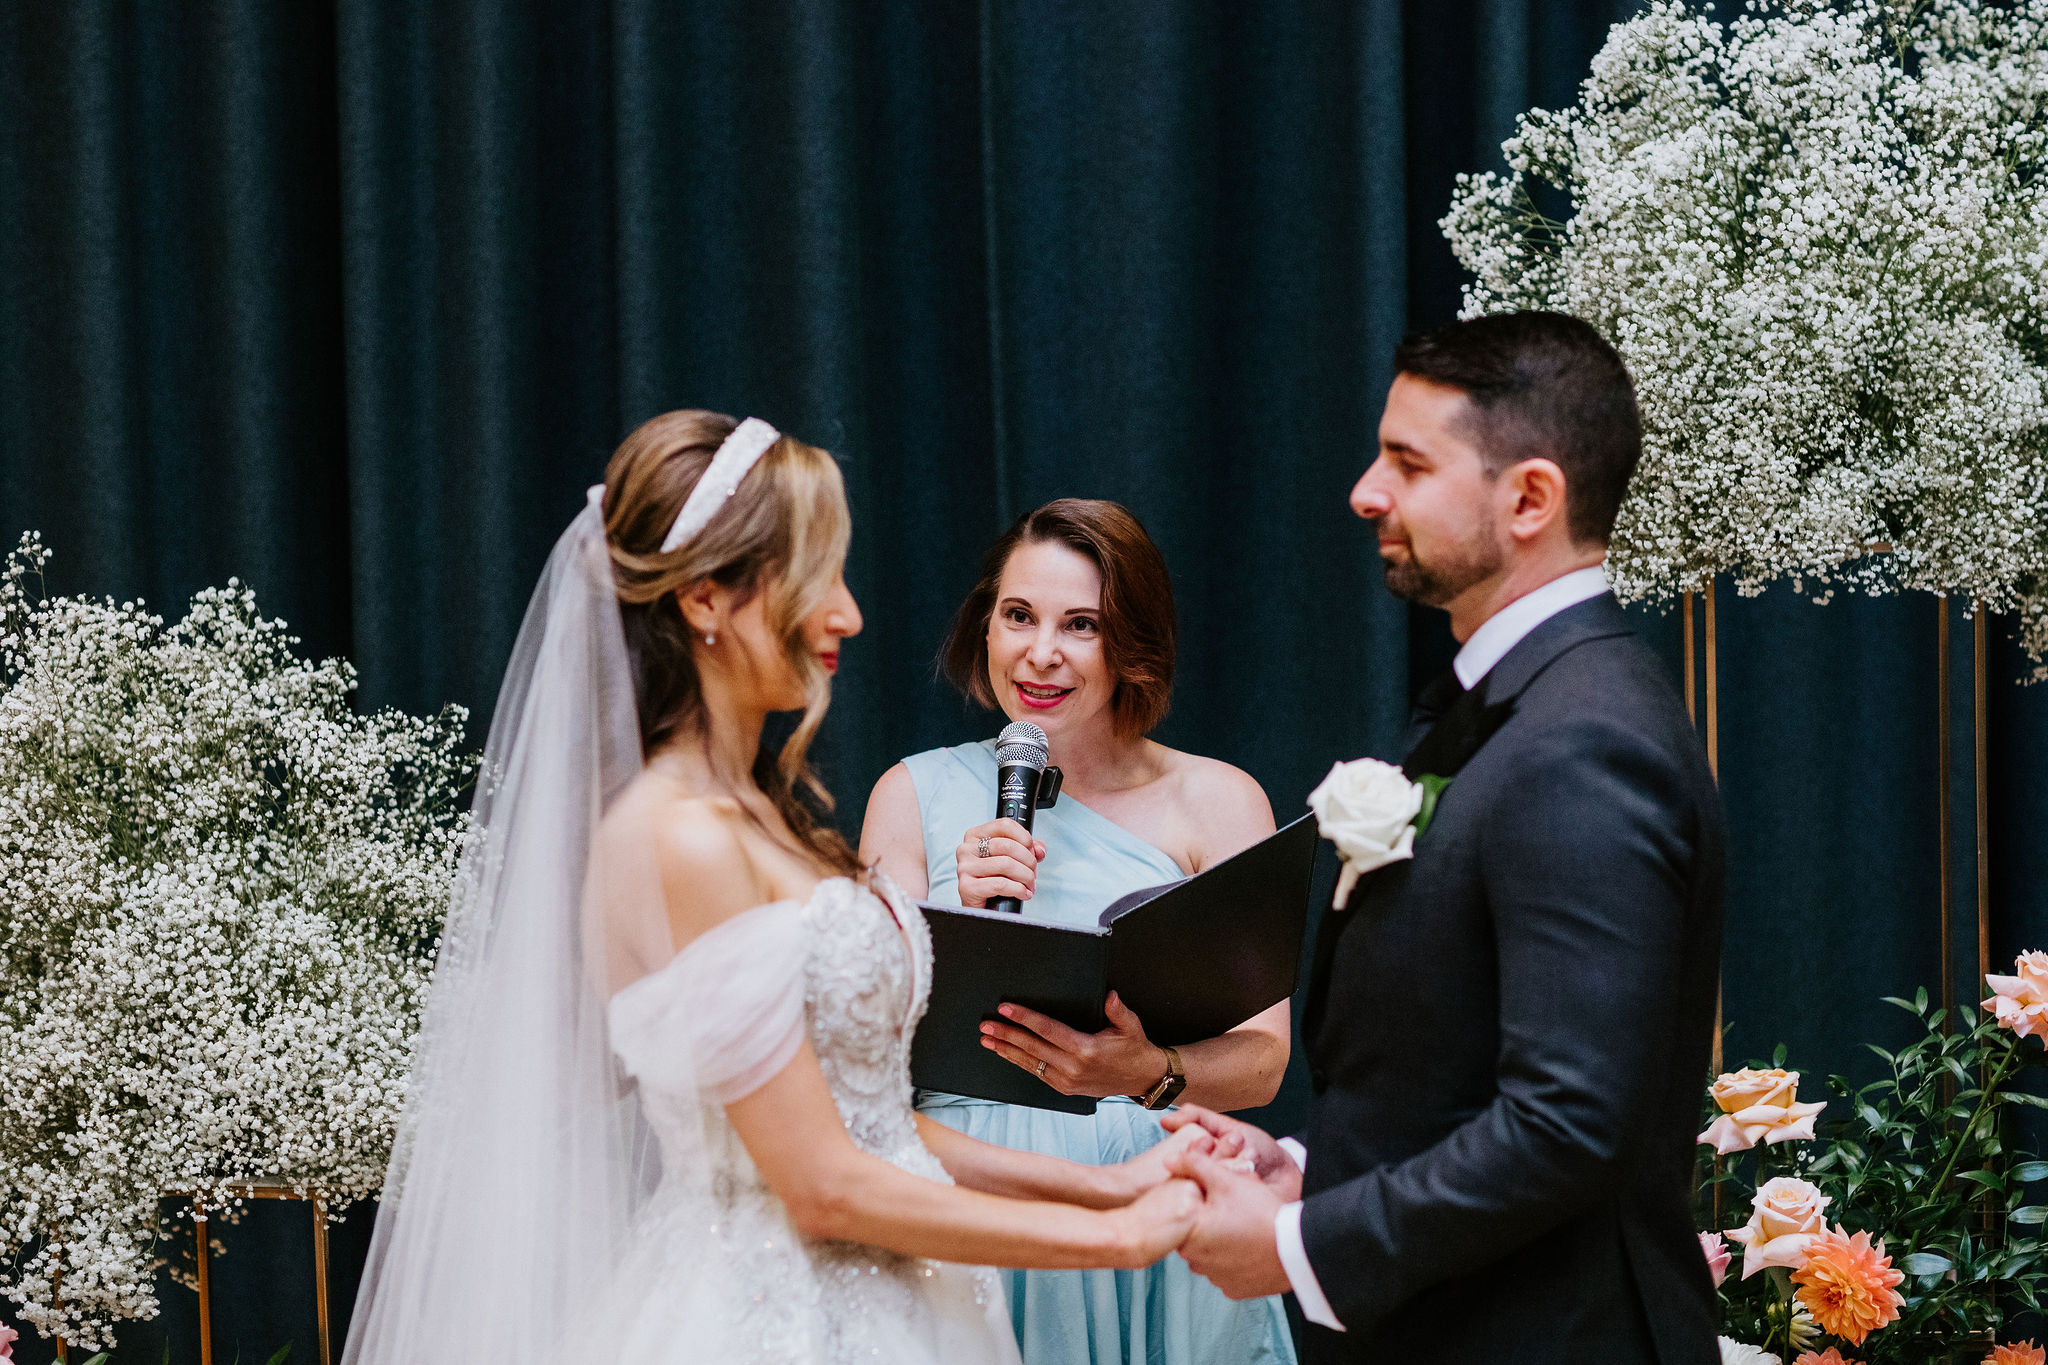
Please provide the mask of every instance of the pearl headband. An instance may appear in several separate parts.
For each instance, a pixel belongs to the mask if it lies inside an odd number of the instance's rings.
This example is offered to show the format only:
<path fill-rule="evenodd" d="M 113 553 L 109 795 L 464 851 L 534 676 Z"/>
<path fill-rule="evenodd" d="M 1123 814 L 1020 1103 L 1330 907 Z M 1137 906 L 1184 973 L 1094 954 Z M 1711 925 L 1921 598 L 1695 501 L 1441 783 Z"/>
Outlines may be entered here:
<path fill-rule="evenodd" d="M 686 500 L 660 546 L 661 553 L 672 552 L 701 532 L 738 488 L 745 476 L 781 435 L 773 426 L 757 418 L 748 417 L 723 441 L 706 470 Z"/>

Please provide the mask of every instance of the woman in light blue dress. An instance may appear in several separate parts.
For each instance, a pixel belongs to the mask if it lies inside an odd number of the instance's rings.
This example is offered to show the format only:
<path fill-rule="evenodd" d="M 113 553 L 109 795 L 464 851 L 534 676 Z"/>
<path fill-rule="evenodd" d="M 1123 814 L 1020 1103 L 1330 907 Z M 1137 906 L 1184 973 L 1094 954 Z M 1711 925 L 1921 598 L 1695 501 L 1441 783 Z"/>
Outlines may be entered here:
<path fill-rule="evenodd" d="M 1254 779 L 1227 764 L 1167 748 L 1145 737 L 1164 715 L 1172 678 L 1174 622 L 1170 584 L 1161 555 L 1133 516 L 1114 503 L 1066 498 L 1027 515 L 996 543 L 959 614 L 942 661 L 947 674 L 975 700 L 1044 729 L 1065 781 L 1058 803 L 1036 813 L 1033 830 L 992 818 L 996 764 L 991 740 L 913 754 L 882 777 L 870 800 L 860 851 L 911 893 L 933 902 L 978 906 L 1003 895 L 1021 898 L 1026 916 L 1089 925 L 1119 895 L 1199 872 L 1273 831 L 1270 806 Z M 984 1141 L 1108 1167 L 1163 1140 L 1157 1110 L 1180 1098 L 1225 1111 L 1269 1102 L 1286 1064 L 1291 1026 L 1285 1001 L 1220 1037 L 1168 1049 L 1148 1040 L 1138 1019 L 1112 995 L 1105 1006 L 1111 1027 L 1086 1036 L 1023 1009 L 984 1029 L 983 1044 L 1062 1093 L 1099 1098 L 1088 1116 L 925 1091 L 918 1108 L 940 1122 Z M 1009 1304 L 1025 1365 L 1293 1365 L 1295 1355 L 1280 1299 L 1231 1302 L 1174 1255 L 1142 1271 L 1006 1271 Z"/>

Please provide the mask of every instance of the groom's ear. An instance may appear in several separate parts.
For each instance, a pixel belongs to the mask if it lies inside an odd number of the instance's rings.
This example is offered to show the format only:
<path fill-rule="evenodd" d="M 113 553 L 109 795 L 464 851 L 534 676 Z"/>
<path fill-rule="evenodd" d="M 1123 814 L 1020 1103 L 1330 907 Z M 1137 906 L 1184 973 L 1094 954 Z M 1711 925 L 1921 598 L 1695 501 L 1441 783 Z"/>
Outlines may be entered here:
<path fill-rule="evenodd" d="M 1533 544 L 1555 534 L 1569 535 L 1566 476 L 1560 466 L 1549 458 L 1535 457 L 1514 464 L 1501 474 L 1502 493 L 1509 506 L 1508 535 L 1519 544 Z"/>

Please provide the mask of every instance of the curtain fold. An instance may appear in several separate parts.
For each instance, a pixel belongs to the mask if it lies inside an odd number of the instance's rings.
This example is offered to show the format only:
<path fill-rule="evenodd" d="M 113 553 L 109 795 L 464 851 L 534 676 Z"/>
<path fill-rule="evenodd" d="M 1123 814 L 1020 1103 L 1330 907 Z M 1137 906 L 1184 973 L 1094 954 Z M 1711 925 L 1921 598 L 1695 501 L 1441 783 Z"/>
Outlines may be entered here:
<path fill-rule="evenodd" d="M 631 426 L 678 405 L 760 415 L 841 457 L 856 518 L 849 580 L 866 613 L 817 752 L 852 833 L 873 780 L 903 754 L 993 730 L 934 680 L 932 657 L 985 546 L 1015 516 L 1057 495 L 1126 501 L 1159 539 L 1175 578 L 1183 643 L 1175 705 L 1160 738 L 1247 767 L 1289 819 L 1333 759 L 1397 750 L 1411 694 L 1455 649 L 1440 617 L 1385 596 L 1371 534 L 1345 500 L 1371 456 L 1394 342 L 1457 311 L 1461 275 L 1437 228 L 1458 172 L 1490 169 L 1522 108 L 1567 104 L 1625 0 L 1179 0 L 1084 8 L 1052 0 L 611 0 L 134 4 L 0 5 L 0 537 L 38 528 L 56 551 L 53 590 L 145 598 L 173 617 L 194 589 L 238 575 L 318 653 L 352 657 L 367 706 L 471 705 L 481 734 L 524 602 L 552 540 Z M 1934 602 L 1922 597 L 1814 605 L 1786 586 L 1749 600 L 1719 595 L 1723 775 L 1734 838 L 1726 993 L 1731 1062 L 1788 1041 L 1812 1077 L 1864 1067 L 1857 1044 L 1898 1035 L 1878 996 L 1933 984 L 1939 955 Z M 1991 872 L 1998 958 L 2043 934 L 2040 755 L 2048 754 L 2048 692 L 2024 690 L 2001 625 L 1993 651 Z M 217 1351 L 315 1358 L 297 1302 L 297 1213 L 264 1211 L 218 1266 Z M 1973 998 L 1974 874 L 1968 727 L 1957 729 L 1956 993 Z M 128 1336 L 116 1360 L 191 1359 L 190 1295 L 166 1285 L 166 1319 Z M 1677 613 L 1639 612 L 1645 635 L 1677 667 Z M 1266 1117 L 1289 1124 L 1306 1102 L 1298 1074 Z M 337 1242 L 337 1332 L 354 1269 Z M 1958 624 L 1957 688 L 1968 703 L 1967 625 Z"/>

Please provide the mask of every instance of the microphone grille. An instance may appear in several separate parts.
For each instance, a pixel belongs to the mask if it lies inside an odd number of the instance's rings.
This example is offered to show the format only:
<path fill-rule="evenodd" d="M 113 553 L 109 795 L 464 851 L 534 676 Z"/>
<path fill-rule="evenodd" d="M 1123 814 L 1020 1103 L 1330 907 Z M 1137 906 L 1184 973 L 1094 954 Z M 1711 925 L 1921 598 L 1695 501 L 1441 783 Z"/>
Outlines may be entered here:
<path fill-rule="evenodd" d="M 999 765 L 1023 763 L 1043 769 L 1049 757 L 1049 742 L 1043 730 L 1033 723 L 1018 721 L 1005 726 L 997 738 L 996 760 Z"/>

